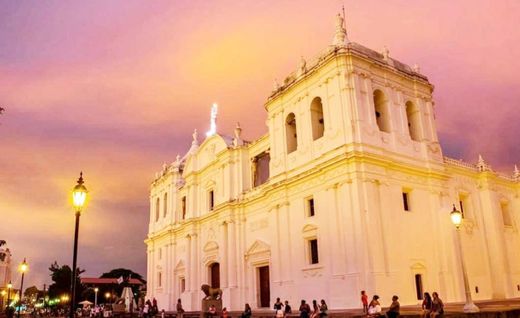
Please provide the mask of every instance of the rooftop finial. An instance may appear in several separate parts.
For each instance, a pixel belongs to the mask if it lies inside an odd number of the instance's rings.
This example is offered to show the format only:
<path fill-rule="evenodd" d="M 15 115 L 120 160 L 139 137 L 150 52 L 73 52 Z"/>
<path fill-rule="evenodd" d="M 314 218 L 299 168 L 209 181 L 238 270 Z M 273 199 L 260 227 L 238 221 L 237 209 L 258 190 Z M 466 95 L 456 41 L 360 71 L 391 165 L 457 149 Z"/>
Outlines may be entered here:
<path fill-rule="evenodd" d="M 280 84 L 278 82 L 276 78 L 274 79 L 273 88 L 273 92 L 277 92 L 280 88 Z"/>
<path fill-rule="evenodd" d="M 488 163 L 484 160 L 481 154 L 479 154 L 478 159 L 477 166 L 477 170 L 478 168 L 479 172 L 482 172 L 491 170 L 491 168 Z"/>
<path fill-rule="evenodd" d="M 345 45 L 348 41 L 347 36 L 347 32 L 345 26 L 344 19 L 345 21 L 344 15 L 343 18 L 339 12 L 336 16 L 336 28 L 334 37 L 333 42 L 333 46 L 345 46 Z M 344 12 L 344 7 L 343 9 L 343 14 Z"/>
<path fill-rule="evenodd" d="M 307 72 L 306 63 L 306 61 L 303 56 L 301 56 L 300 63 L 298 69 L 297 76 L 299 77 L 303 75 Z"/>
<path fill-rule="evenodd" d="M 384 60 L 388 62 L 389 60 L 389 49 L 386 47 L 388 46 L 384 46 L 382 53 L 383 57 Z"/>
<path fill-rule="evenodd" d="M 194 129 L 194 131 L 192 135 L 193 140 L 192 141 L 192 145 L 198 145 L 198 134 L 197 129 Z"/>
<path fill-rule="evenodd" d="M 235 138 L 234 138 L 233 142 L 235 146 L 239 146 L 243 145 L 243 140 L 242 142 L 241 135 L 242 129 L 239 122 L 237 122 L 236 125 L 234 132 L 234 134 Z"/>

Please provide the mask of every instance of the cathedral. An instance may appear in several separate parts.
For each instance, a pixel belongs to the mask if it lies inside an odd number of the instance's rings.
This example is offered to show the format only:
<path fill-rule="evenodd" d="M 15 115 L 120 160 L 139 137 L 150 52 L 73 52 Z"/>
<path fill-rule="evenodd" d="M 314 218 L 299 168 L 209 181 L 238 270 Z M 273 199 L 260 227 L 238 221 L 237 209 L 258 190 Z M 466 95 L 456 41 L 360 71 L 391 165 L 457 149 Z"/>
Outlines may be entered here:
<path fill-rule="evenodd" d="M 173 311 L 179 297 L 186 310 L 200 310 L 202 283 L 223 289 L 223 305 L 230 310 L 242 310 L 246 302 L 254 309 L 271 308 L 277 296 L 298 308 L 300 300 L 325 299 L 331 309 L 360 308 L 360 290 L 379 295 L 383 304 L 390 303 L 392 295 L 398 295 L 402 305 L 420 304 L 424 292 L 438 292 L 444 302 L 463 302 L 466 296 L 463 272 L 467 272 L 469 291 L 474 300 L 500 299 L 520 297 L 520 172 L 516 168 L 511 176 L 498 173 L 481 157 L 472 164 L 444 156 L 438 138 L 434 112 L 433 85 L 417 66 L 412 67 L 392 57 L 387 49 L 378 52 L 348 40 L 343 18 L 338 15 L 332 42 L 315 60 L 302 60 L 296 70 L 274 86 L 265 103 L 267 132 L 255 141 L 242 140 L 240 125 L 229 136 L 216 131 L 215 121 L 217 106 L 212 110 L 212 127 L 203 140 L 195 130 L 190 149 L 156 174 L 150 188 L 150 219 L 147 239 L 147 298 L 156 298 L 161 308 Z M 458 232 L 449 217 L 454 208 L 462 213 L 462 224 Z"/>

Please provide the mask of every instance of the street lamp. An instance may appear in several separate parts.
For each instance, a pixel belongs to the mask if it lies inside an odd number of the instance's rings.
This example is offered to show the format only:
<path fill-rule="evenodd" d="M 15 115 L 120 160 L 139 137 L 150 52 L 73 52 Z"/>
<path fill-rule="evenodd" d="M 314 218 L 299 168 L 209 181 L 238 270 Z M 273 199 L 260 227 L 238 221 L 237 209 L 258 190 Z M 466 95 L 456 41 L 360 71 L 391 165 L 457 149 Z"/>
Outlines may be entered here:
<path fill-rule="evenodd" d="M 73 258 L 73 262 L 71 282 L 71 295 L 70 310 L 69 317 L 74 318 L 75 306 L 76 298 L 76 289 L 77 255 L 78 242 L 79 228 L 79 224 L 81 212 L 86 200 L 87 194 L 87 190 L 83 183 L 82 172 L 80 172 L 80 176 L 77 182 L 77 185 L 73 188 L 72 195 L 72 200 L 73 206 L 75 210 L 75 232 L 74 239 Z"/>
<path fill-rule="evenodd" d="M 9 281 L 9 283 L 7 285 L 8 292 L 7 299 L 7 307 L 11 306 L 10 305 L 10 300 L 11 290 L 13 286 L 12 285 L 11 281 Z"/>
<path fill-rule="evenodd" d="M 1 296 L 2 302 L 2 308 L 5 301 L 6 301 L 5 297 L 7 293 L 4 288 L 0 293 L 2 297 Z"/>
<path fill-rule="evenodd" d="M 96 287 L 94 288 L 95 296 L 95 307 L 93 308 L 97 307 L 97 294 L 99 290 L 100 289 Z"/>
<path fill-rule="evenodd" d="M 108 292 L 105 293 L 106 302 L 108 302 L 111 296 L 112 295 Z"/>
<path fill-rule="evenodd" d="M 462 269 L 466 300 L 463 309 L 464 312 L 468 313 L 479 312 L 479 308 L 473 303 L 467 274 L 467 272 L 464 260 L 462 245 L 459 228 L 463 221 L 462 213 L 455 208 L 455 205 L 453 205 L 453 209 L 450 214 L 451 221 L 455 225 L 457 234 L 458 245 L 459 249 L 460 260 Z"/>
<path fill-rule="evenodd" d="M 20 303 L 18 308 L 17 317 L 19 318 L 20 316 L 21 307 L 22 297 L 23 284 L 24 280 L 24 275 L 25 273 L 28 269 L 28 265 L 25 258 L 24 259 L 22 263 L 19 268 L 19 269 L 22 274 L 21 279 L 21 283 L 19 293 L 19 299 Z"/>

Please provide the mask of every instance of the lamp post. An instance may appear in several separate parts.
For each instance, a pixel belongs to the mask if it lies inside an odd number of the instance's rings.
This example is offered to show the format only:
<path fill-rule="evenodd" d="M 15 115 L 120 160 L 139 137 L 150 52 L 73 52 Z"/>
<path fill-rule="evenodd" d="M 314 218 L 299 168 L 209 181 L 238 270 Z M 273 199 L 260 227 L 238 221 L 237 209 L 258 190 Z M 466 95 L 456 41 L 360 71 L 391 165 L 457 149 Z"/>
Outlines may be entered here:
<path fill-rule="evenodd" d="M 105 293 L 106 302 L 108 302 L 111 296 L 112 295 L 108 292 Z"/>
<path fill-rule="evenodd" d="M 465 264 L 464 259 L 462 245 L 459 228 L 463 221 L 462 213 L 455 208 L 455 205 L 453 205 L 453 209 L 450 214 L 451 221 L 455 225 L 456 229 L 459 250 L 460 260 L 463 275 L 463 279 L 465 291 L 465 297 L 466 297 L 464 306 L 463 311 L 467 313 L 479 312 L 479 308 L 473 303 L 470 288 Z"/>
<path fill-rule="evenodd" d="M 9 283 L 7 285 L 8 292 L 7 297 L 7 307 L 11 306 L 10 305 L 10 298 L 12 286 L 12 284 L 10 280 Z"/>
<path fill-rule="evenodd" d="M 7 293 L 4 288 L 0 293 L 2 297 L 1 296 L 2 303 L 2 307 L 5 307 L 3 306 L 6 300 L 5 297 Z"/>
<path fill-rule="evenodd" d="M 73 258 L 73 262 L 71 282 L 71 297 L 69 317 L 74 318 L 75 307 L 76 297 L 76 284 L 77 262 L 78 237 L 79 233 L 79 224 L 81 212 L 87 197 L 87 190 L 83 183 L 82 172 L 80 172 L 80 176 L 77 182 L 77 185 L 73 188 L 72 195 L 72 202 L 75 209 L 75 233 L 74 237 Z"/>
<path fill-rule="evenodd" d="M 94 288 L 95 296 L 95 306 L 94 308 L 98 307 L 97 306 L 97 295 L 99 290 L 100 289 L 96 287 Z"/>
<path fill-rule="evenodd" d="M 28 265 L 25 258 L 24 259 L 22 263 L 19 268 L 19 269 L 22 274 L 21 279 L 21 283 L 19 293 L 19 299 L 20 303 L 18 308 L 17 315 L 18 318 L 20 317 L 21 306 L 22 298 L 23 285 L 24 279 L 24 275 L 25 273 L 28 269 Z"/>

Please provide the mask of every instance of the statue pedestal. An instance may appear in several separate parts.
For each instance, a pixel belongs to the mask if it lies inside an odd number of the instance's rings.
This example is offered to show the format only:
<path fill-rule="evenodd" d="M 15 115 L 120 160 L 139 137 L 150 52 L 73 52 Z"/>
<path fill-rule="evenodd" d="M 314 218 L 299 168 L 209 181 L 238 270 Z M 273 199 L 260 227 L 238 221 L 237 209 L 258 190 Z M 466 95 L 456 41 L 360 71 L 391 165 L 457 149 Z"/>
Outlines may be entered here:
<path fill-rule="evenodd" d="M 222 311 L 222 299 L 213 300 L 215 299 L 207 300 L 203 299 L 201 303 L 201 309 L 200 318 L 209 318 L 213 317 L 215 318 L 220 317 L 220 315 Z M 216 308 L 217 313 L 215 315 L 211 316 L 208 314 L 209 308 L 213 304 Z"/>

